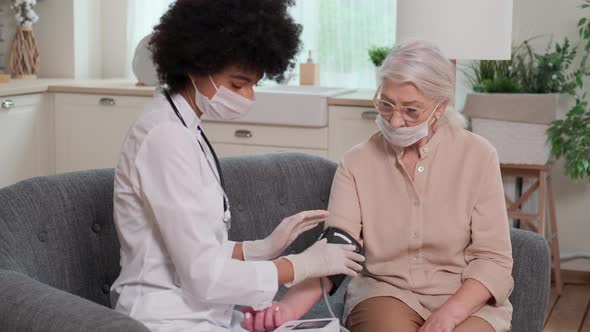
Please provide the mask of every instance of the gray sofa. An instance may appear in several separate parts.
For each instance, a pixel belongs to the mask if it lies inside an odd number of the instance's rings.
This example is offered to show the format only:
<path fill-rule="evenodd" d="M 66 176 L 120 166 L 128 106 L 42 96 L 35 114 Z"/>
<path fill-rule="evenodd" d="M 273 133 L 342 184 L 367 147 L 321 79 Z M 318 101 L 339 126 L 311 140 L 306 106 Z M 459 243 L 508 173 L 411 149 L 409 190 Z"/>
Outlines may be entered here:
<path fill-rule="evenodd" d="M 110 310 L 109 289 L 119 272 L 119 246 L 112 217 L 113 170 L 96 170 L 30 179 L 0 190 L 0 331 L 147 331 L 141 323 Z M 232 207 L 233 225 L 229 237 L 235 241 L 261 238 L 269 234 L 282 218 L 302 210 L 326 208 L 332 179 L 337 165 L 322 158 L 287 153 L 228 159 L 222 161 Z M 550 266 L 548 246 L 542 238 L 530 232 L 513 229 L 512 238 L 515 263 L 514 268 L 515 288 L 510 298 L 514 306 L 513 331 L 541 331 L 549 292 Z M 319 227 L 307 233 L 295 242 L 288 251 L 299 252 L 312 243 L 320 231 Z M 337 312 L 343 312 L 343 287 L 330 299 Z M 327 317 L 327 310 L 321 302 L 310 312 L 309 317 Z"/>

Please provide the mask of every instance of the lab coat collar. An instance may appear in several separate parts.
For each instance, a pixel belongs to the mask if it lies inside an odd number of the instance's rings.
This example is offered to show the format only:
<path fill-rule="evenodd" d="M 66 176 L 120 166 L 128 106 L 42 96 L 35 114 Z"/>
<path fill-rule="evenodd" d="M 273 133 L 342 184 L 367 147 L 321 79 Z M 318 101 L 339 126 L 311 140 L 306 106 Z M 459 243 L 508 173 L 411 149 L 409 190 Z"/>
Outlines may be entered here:
<path fill-rule="evenodd" d="M 192 108 L 181 94 L 175 93 L 171 95 L 172 100 L 178 109 L 188 128 L 191 132 L 196 132 L 201 122 L 201 120 Z M 160 89 L 159 93 L 162 101 L 169 108 L 171 108 L 165 95 L 164 96 L 164 91 Z M 172 109 L 170 109 L 172 116 L 176 117 L 176 116 Z"/>

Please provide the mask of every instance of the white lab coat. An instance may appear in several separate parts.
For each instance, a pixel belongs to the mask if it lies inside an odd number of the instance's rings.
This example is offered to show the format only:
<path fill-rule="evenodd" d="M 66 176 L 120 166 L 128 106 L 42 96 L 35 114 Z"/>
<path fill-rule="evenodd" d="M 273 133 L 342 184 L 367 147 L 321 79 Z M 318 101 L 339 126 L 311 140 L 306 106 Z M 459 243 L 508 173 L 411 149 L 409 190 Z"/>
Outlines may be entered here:
<path fill-rule="evenodd" d="M 114 195 L 114 217 L 121 246 L 121 274 L 111 288 L 112 298 L 117 299 L 116 310 L 140 321 L 153 331 L 227 331 L 240 324 L 240 315 L 234 311 L 234 304 L 249 306 L 259 309 L 269 306 L 278 288 L 277 270 L 273 263 L 268 261 L 242 262 L 231 258 L 235 242 L 228 241 L 226 227 L 223 221 L 223 196 L 217 181 L 214 161 L 197 128 L 201 121 L 181 95 L 172 95 L 173 100 L 189 128 L 183 126 L 161 91 L 157 91 L 152 101 L 129 131 L 124 141 L 115 174 Z M 201 151 L 197 140 L 201 141 L 208 155 Z M 210 169 L 206 157 L 210 160 L 215 172 Z"/>

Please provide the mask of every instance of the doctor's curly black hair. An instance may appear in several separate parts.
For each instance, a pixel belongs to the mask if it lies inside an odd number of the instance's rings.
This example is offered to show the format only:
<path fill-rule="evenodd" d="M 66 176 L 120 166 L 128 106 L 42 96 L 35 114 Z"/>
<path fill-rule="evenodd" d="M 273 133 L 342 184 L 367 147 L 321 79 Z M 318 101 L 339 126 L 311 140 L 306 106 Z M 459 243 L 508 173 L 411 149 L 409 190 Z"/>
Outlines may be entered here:
<path fill-rule="evenodd" d="M 293 4 L 293 0 L 177 0 L 161 18 L 159 24 L 155 26 L 149 45 L 160 81 L 168 85 L 173 92 L 177 92 L 188 83 L 187 73 L 198 75 L 204 75 L 217 73 L 232 65 L 256 71 L 270 79 L 283 80 L 285 71 L 295 66 L 294 59 L 299 50 L 301 26 L 295 23 L 287 11 L 288 7 Z"/>

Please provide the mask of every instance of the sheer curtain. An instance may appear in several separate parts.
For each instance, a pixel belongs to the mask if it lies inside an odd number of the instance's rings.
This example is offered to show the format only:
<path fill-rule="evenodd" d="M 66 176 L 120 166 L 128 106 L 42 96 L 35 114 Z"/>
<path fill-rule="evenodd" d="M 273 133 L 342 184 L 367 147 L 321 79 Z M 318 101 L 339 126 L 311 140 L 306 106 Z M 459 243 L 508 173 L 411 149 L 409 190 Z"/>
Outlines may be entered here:
<path fill-rule="evenodd" d="M 352 0 L 297 0 L 290 12 L 294 19 L 303 26 L 301 52 L 298 56 L 297 63 L 306 62 L 310 49 L 314 62 L 320 63 L 320 74 L 321 85 L 360 88 L 371 88 L 375 86 L 375 68 L 368 58 L 368 48 L 372 46 L 393 46 L 395 37 L 396 0 L 372 0 L 368 1 Z M 174 0 L 128 0 L 127 58 L 126 71 L 127 76 L 132 77 L 131 62 L 136 46 L 143 37 L 149 34 L 161 16 Z M 298 83 L 298 65 L 294 72 L 292 83 Z"/>
<path fill-rule="evenodd" d="M 126 77 L 133 77 L 132 69 L 131 65 L 136 46 L 140 41 L 142 39 L 152 31 L 154 26 L 158 23 L 160 18 L 168 8 L 170 4 L 174 2 L 174 0 L 127 0 L 128 9 L 127 32 L 127 42 Z"/>
<path fill-rule="evenodd" d="M 347 0 L 297 0 L 295 6 L 291 8 L 291 13 L 295 20 L 303 26 L 302 41 L 302 50 L 298 58 L 298 63 L 305 62 L 311 49 L 313 61 L 320 64 L 320 80 L 322 86 L 339 86 L 359 88 L 371 88 L 376 86 L 375 69 L 368 56 L 368 48 L 372 46 L 393 46 L 395 38 L 396 0 L 373 0 L 369 1 Z"/>

